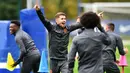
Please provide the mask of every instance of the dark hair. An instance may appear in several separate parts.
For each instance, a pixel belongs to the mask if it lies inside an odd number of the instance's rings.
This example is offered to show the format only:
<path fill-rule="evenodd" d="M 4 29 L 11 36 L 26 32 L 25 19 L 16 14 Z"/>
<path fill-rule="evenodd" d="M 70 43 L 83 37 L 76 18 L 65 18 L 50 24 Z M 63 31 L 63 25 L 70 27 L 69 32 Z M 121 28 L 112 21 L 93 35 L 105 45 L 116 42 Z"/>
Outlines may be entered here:
<path fill-rule="evenodd" d="M 10 22 L 18 26 L 19 28 L 20 26 L 20 22 L 17 20 L 13 20 Z"/>
<path fill-rule="evenodd" d="M 55 16 L 55 18 L 57 18 L 62 15 L 66 17 L 67 17 L 65 13 L 63 12 L 58 12 Z"/>
<path fill-rule="evenodd" d="M 114 31 L 115 27 L 114 23 L 108 23 L 107 25 L 110 30 Z"/>
<path fill-rule="evenodd" d="M 87 12 L 83 14 L 80 19 L 82 19 L 80 21 L 81 23 L 84 27 L 89 29 L 90 28 L 95 29 L 93 28 L 100 24 L 100 19 L 98 15 L 96 13 L 92 12 Z"/>

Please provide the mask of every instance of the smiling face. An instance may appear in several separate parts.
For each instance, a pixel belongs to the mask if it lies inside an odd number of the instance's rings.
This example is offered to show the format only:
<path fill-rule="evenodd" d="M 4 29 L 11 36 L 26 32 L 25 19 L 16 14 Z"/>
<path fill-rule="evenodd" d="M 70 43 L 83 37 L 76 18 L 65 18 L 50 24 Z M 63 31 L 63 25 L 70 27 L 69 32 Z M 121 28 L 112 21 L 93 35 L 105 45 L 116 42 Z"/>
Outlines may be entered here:
<path fill-rule="evenodd" d="M 62 15 L 61 15 L 57 18 L 56 19 L 56 23 L 61 26 L 64 26 L 66 23 L 66 16 Z"/>
<path fill-rule="evenodd" d="M 19 28 L 19 26 L 15 25 L 17 24 L 11 23 L 9 28 L 10 32 L 10 34 L 15 34 Z"/>
<path fill-rule="evenodd" d="M 65 27 L 66 21 L 66 14 L 63 12 L 58 12 L 55 16 L 55 20 L 58 25 L 62 27 Z"/>

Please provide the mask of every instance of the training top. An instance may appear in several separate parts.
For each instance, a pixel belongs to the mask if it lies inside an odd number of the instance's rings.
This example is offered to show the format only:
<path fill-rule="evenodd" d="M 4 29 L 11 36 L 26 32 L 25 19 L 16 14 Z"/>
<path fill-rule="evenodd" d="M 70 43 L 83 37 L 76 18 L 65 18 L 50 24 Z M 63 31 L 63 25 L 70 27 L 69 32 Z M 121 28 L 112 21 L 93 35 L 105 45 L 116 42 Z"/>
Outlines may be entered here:
<path fill-rule="evenodd" d="M 78 69 L 79 73 L 103 73 L 103 67 L 102 54 L 103 44 L 108 45 L 110 44 L 109 38 L 107 34 L 106 35 L 105 31 L 99 32 L 95 32 L 94 29 L 85 29 L 85 30 L 73 39 L 72 45 L 69 55 L 69 72 L 67 73 L 73 73 L 74 64 L 75 60 L 76 52 L 78 52 Z"/>
<path fill-rule="evenodd" d="M 36 45 L 35 45 L 33 40 L 32 39 L 27 33 L 20 29 L 13 35 L 15 36 L 15 40 L 18 45 L 18 46 L 20 49 L 20 54 L 19 59 L 15 62 L 19 64 L 22 60 L 23 61 L 24 58 L 27 57 L 28 57 L 32 55 L 40 55 L 39 51 L 40 50 L 36 49 Z"/>
<path fill-rule="evenodd" d="M 120 56 L 121 55 L 125 55 L 125 53 L 123 49 L 124 47 L 123 48 L 123 43 L 121 37 L 113 32 L 112 31 L 108 31 L 107 33 L 110 39 L 111 43 L 110 45 L 105 46 L 105 48 L 103 50 L 103 60 L 104 64 L 108 64 L 108 62 L 115 62 L 116 60 L 115 51 L 116 53 L 116 48 L 118 48 Z"/>
<path fill-rule="evenodd" d="M 82 27 L 83 26 L 79 23 L 75 23 L 71 25 L 66 25 L 67 32 L 65 33 L 62 27 L 61 28 L 58 24 L 54 24 L 50 23 L 50 21 L 46 19 L 41 11 L 42 10 L 36 10 L 36 11 L 38 15 L 38 16 L 48 31 L 49 33 L 49 53 L 50 59 L 63 60 L 67 59 L 68 49 L 67 49 L 69 41 L 69 36 L 70 32 L 77 29 Z"/>

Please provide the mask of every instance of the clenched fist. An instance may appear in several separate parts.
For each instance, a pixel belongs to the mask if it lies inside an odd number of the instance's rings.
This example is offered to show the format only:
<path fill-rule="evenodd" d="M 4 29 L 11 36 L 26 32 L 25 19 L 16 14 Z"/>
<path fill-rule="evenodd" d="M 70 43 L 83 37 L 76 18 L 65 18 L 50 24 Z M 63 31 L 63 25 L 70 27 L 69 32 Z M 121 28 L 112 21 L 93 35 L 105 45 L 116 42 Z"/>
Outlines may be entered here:
<path fill-rule="evenodd" d="M 40 8 L 40 6 L 39 5 L 35 5 L 34 8 L 34 9 L 39 10 Z"/>
<path fill-rule="evenodd" d="M 98 13 L 98 16 L 101 18 L 103 18 L 103 12 L 99 12 L 101 13 Z"/>

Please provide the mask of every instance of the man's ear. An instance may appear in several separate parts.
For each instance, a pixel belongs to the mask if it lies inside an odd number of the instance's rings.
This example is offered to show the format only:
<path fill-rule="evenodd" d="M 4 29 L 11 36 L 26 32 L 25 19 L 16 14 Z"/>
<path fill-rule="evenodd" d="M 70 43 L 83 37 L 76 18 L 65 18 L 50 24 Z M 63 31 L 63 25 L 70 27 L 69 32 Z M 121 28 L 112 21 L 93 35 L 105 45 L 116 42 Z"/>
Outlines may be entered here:
<path fill-rule="evenodd" d="M 57 21 L 57 18 L 55 18 L 55 21 Z"/>
<path fill-rule="evenodd" d="M 58 19 L 59 18 L 55 18 L 55 22 L 57 23 Z"/>

